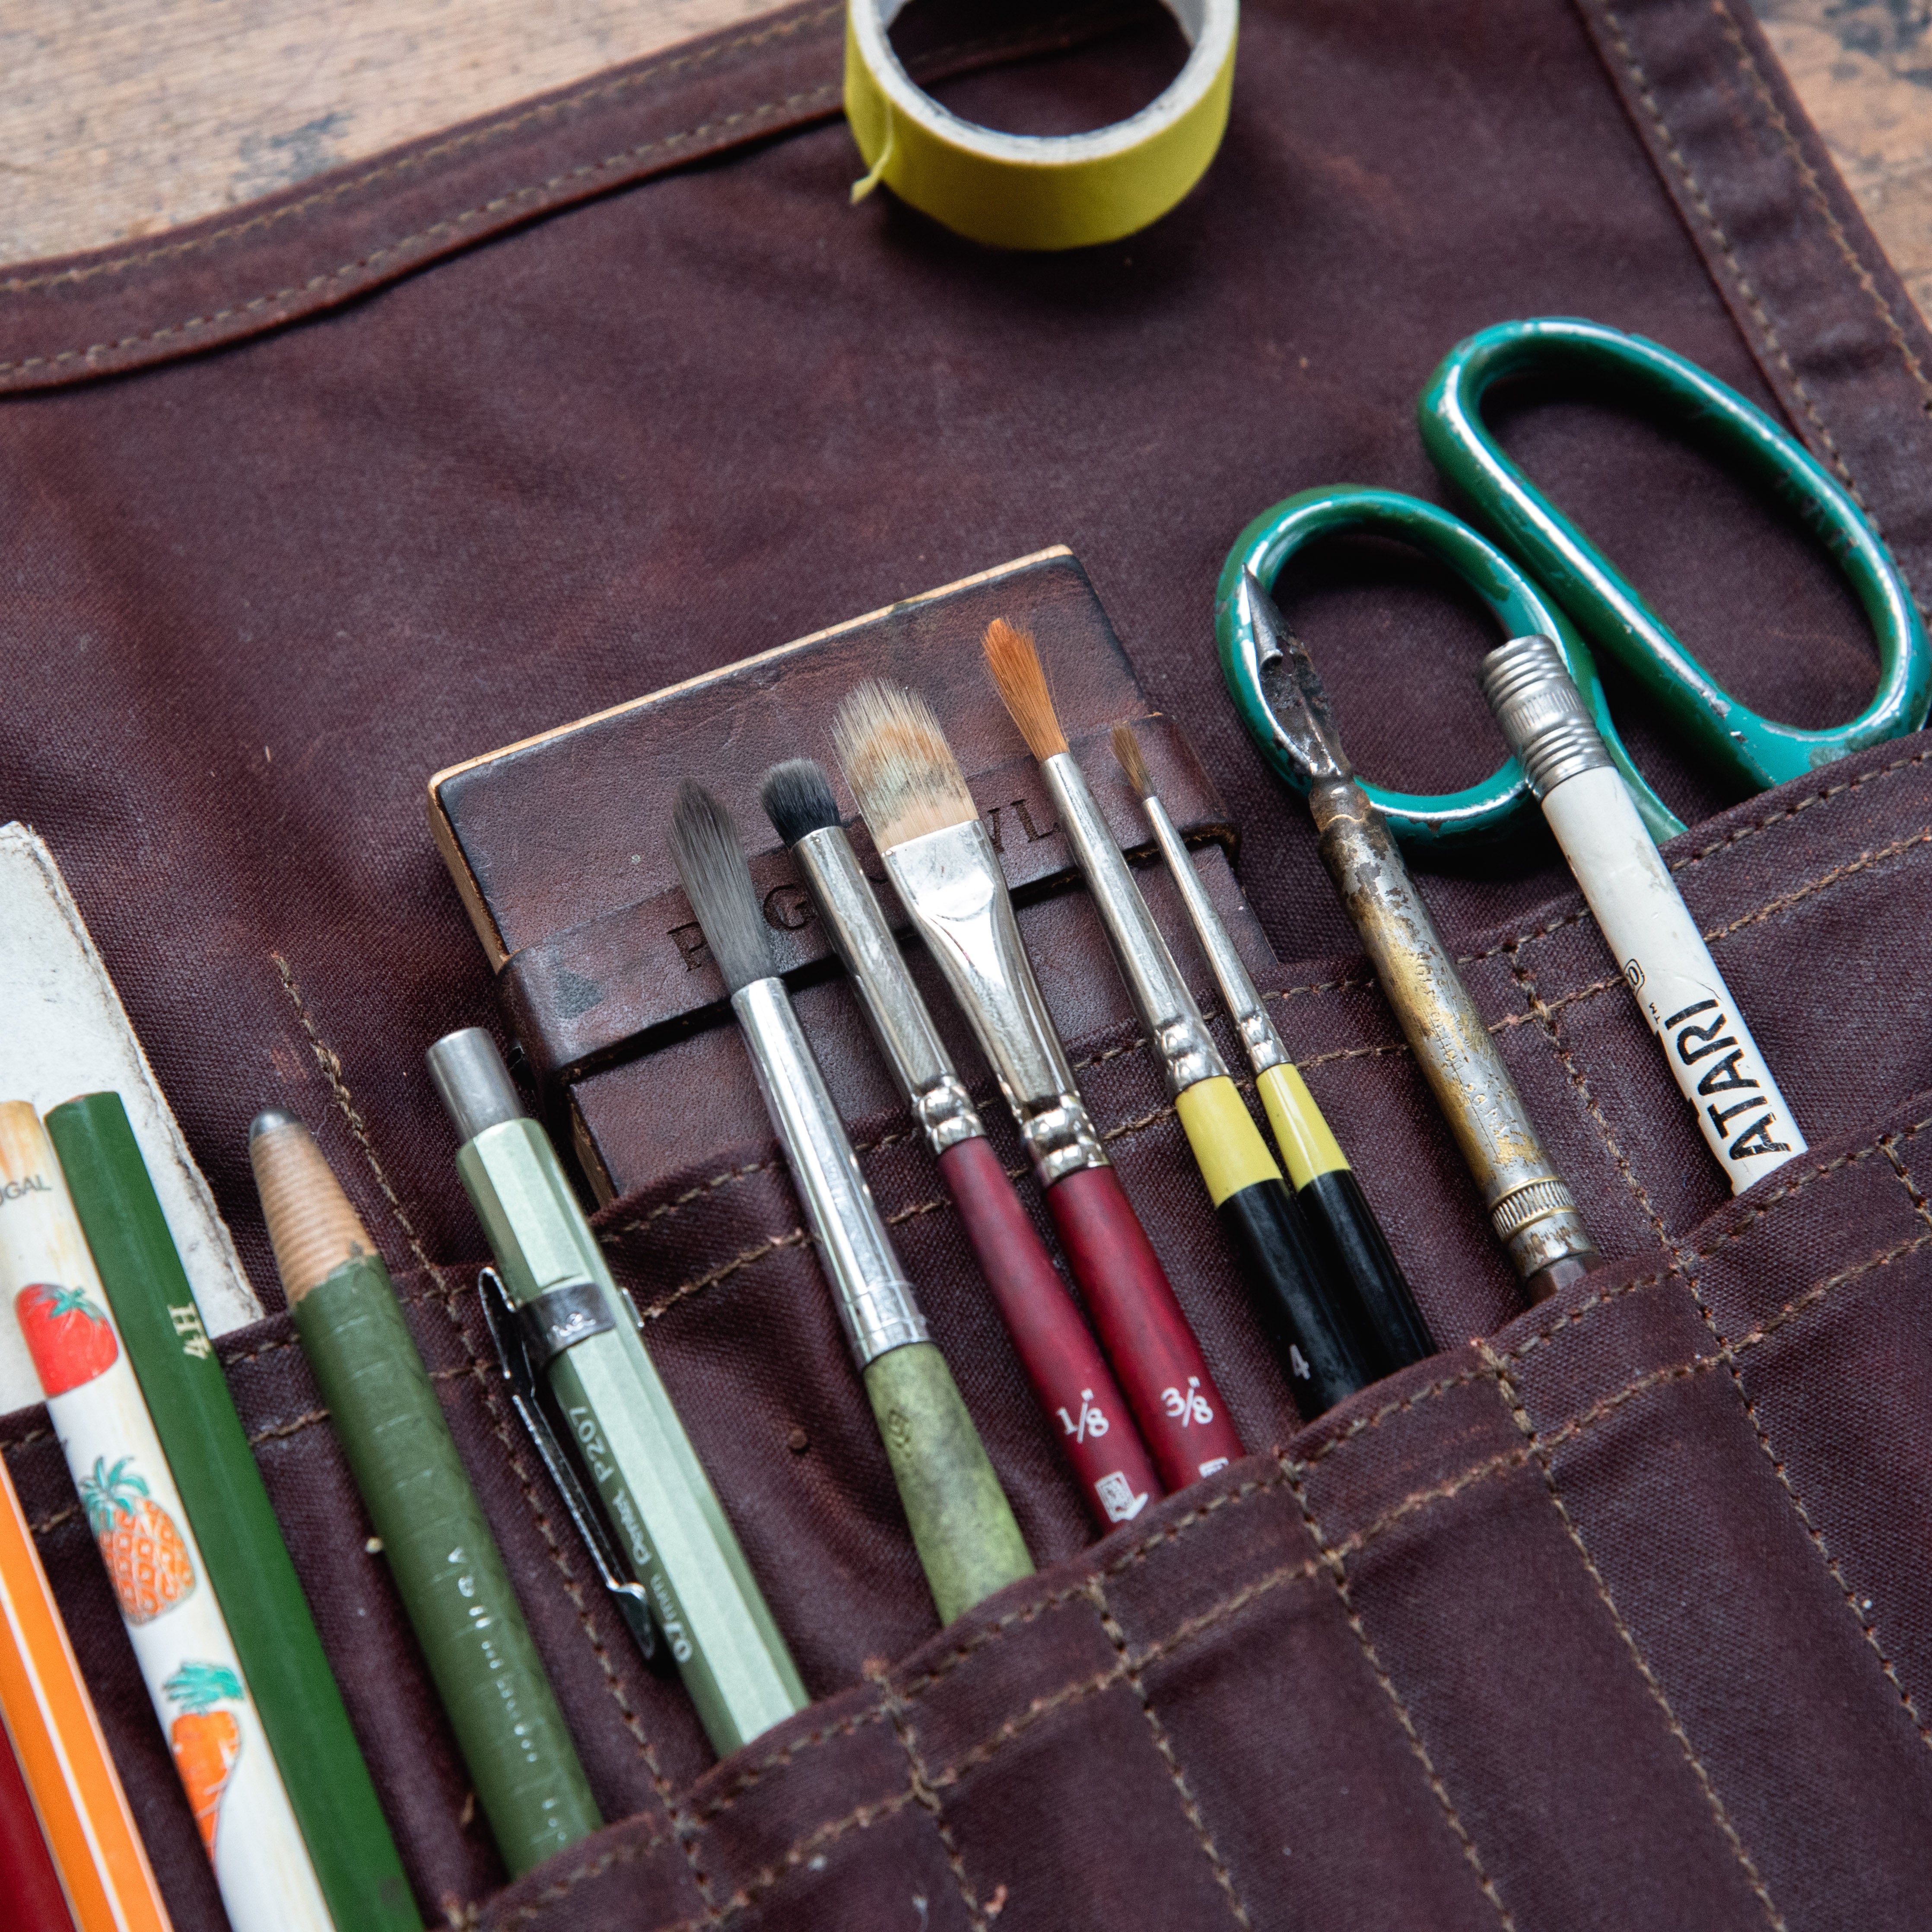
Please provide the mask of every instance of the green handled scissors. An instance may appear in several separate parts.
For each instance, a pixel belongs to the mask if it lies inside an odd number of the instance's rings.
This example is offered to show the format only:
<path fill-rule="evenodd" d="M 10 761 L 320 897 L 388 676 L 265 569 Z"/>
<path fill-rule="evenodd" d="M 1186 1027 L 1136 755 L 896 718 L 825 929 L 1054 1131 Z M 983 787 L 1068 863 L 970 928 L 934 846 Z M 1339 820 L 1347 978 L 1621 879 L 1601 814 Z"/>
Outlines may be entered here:
<path fill-rule="evenodd" d="M 1502 541 L 1502 548 L 1448 511 L 1400 493 L 1346 485 L 1300 493 L 1264 513 L 1244 530 L 1228 555 L 1216 592 L 1216 635 L 1224 675 L 1246 725 L 1282 777 L 1300 782 L 1277 746 L 1261 687 L 1256 645 L 1234 595 L 1245 567 L 1270 588 L 1288 559 L 1316 537 L 1349 532 L 1396 538 L 1425 551 L 1456 572 L 1512 638 L 1536 632 L 1554 638 L 1586 700 L 1605 744 L 1659 843 L 1684 829 L 1636 770 L 1611 720 L 1591 647 L 1613 656 L 1705 758 L 1751 791 L 1765 789 L 1924 724 L 1932 691 L 1932 658 L 1918 610 L 1882 542 L 1849 493 L 1786 430 L 1724 383 L 1658 344 L 1583 320 L 1540 319 L 1492 326 L 1458 344 L 1437 369 L 1418 405 L 1422 439 L 1439 470 L 1465 494 Z M 1825 544 L 1851 584 L 1876 636 L 1881 670 L 1876 697 L 1855 720 L 1826 730 L 1806 730 L 1762 718 L 1734 698 L 1702 667 L 1612 564 L 1500 449 L 1481 416 L 1483 397 L 1495 381 L 1534 368 L 1660 404 L 1785 500 Z M 1448 846 L 1492 838 L 1509 830 L 1529 799 L 1520 766 L 1512 757 L 1486 780 L 1456 793 L 1418 795 L 1364 787 L 1404 842 Z"/>

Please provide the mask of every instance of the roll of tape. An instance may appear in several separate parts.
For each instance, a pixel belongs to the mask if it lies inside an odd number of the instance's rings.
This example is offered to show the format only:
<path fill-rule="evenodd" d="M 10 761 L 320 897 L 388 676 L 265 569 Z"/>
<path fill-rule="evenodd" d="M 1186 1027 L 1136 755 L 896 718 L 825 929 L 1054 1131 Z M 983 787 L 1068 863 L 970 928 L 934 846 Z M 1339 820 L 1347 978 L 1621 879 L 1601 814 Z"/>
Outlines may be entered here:
<path fill-rule="evenodd" d="M 844 106 L 869 173 L 854 190 L 854 200 L 883 182 L 902 199 L 967 238 L 995 246 L 1033 250 L 1066 249 L 1113 241 L 1147 226 L 1174 206 L 1200 179 L 1219 148 L 1226 124 L 1233 78 L 1238 0 L 1162 0 L 1190 42 L 1190 54 L 1178 76 L 1154 102 L 1129 118 L 1106 128 L 1069 136 L 1020 136 L 980 127 L 955 116 L 914 84 L 891 46 L 887 31 L 905 0 L 850 0 L 848 14 Z"/>

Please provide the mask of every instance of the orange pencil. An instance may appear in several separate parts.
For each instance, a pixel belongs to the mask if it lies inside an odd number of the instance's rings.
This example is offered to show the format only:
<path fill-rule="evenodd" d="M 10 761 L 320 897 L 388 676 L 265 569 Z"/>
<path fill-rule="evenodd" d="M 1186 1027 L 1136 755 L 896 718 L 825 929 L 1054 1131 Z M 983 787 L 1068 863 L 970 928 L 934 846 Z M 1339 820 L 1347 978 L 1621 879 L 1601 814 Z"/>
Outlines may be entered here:
<path fill-rule="evenodd" d="M 172 1932 L 172 1926 L 17 1496 L 0 1463 L 0 1708 L 34 1801 L 79 1932 Z"/>

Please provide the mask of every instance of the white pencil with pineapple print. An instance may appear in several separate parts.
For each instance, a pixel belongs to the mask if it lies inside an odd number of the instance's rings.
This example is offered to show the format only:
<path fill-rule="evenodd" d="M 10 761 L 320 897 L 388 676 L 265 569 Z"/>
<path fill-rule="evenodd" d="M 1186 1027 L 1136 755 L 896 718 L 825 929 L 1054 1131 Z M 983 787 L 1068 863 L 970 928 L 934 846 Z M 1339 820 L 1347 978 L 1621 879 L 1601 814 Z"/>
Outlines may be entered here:
<path fill-rule="evenodd" d="M 324 1900 L 222 1615 L 206 1581 L 200 1555 L 43 1126 L 30 1104 L 0 1102 L 0 1287 L 34 1362 L 50 1414 L 235 1932 L 333 1932 Z"/>

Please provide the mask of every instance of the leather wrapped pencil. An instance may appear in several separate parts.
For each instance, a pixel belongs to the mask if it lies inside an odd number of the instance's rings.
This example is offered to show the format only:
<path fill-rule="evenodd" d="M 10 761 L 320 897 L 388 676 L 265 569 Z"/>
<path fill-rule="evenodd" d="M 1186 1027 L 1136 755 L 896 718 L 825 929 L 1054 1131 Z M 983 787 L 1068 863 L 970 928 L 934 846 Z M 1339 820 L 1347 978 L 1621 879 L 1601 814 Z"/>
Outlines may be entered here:
<path fill-rule="evenodd" d="M 386 1267 L 306 1126 L 286 1112 L 261 1113 L 250 1126 L 250 1153 L 272 1243 L 301 1342 L 506 1865 L 519 1874 L 598 1828 L 602 1820 L 499 1551 L 402 1313 Z"/>

